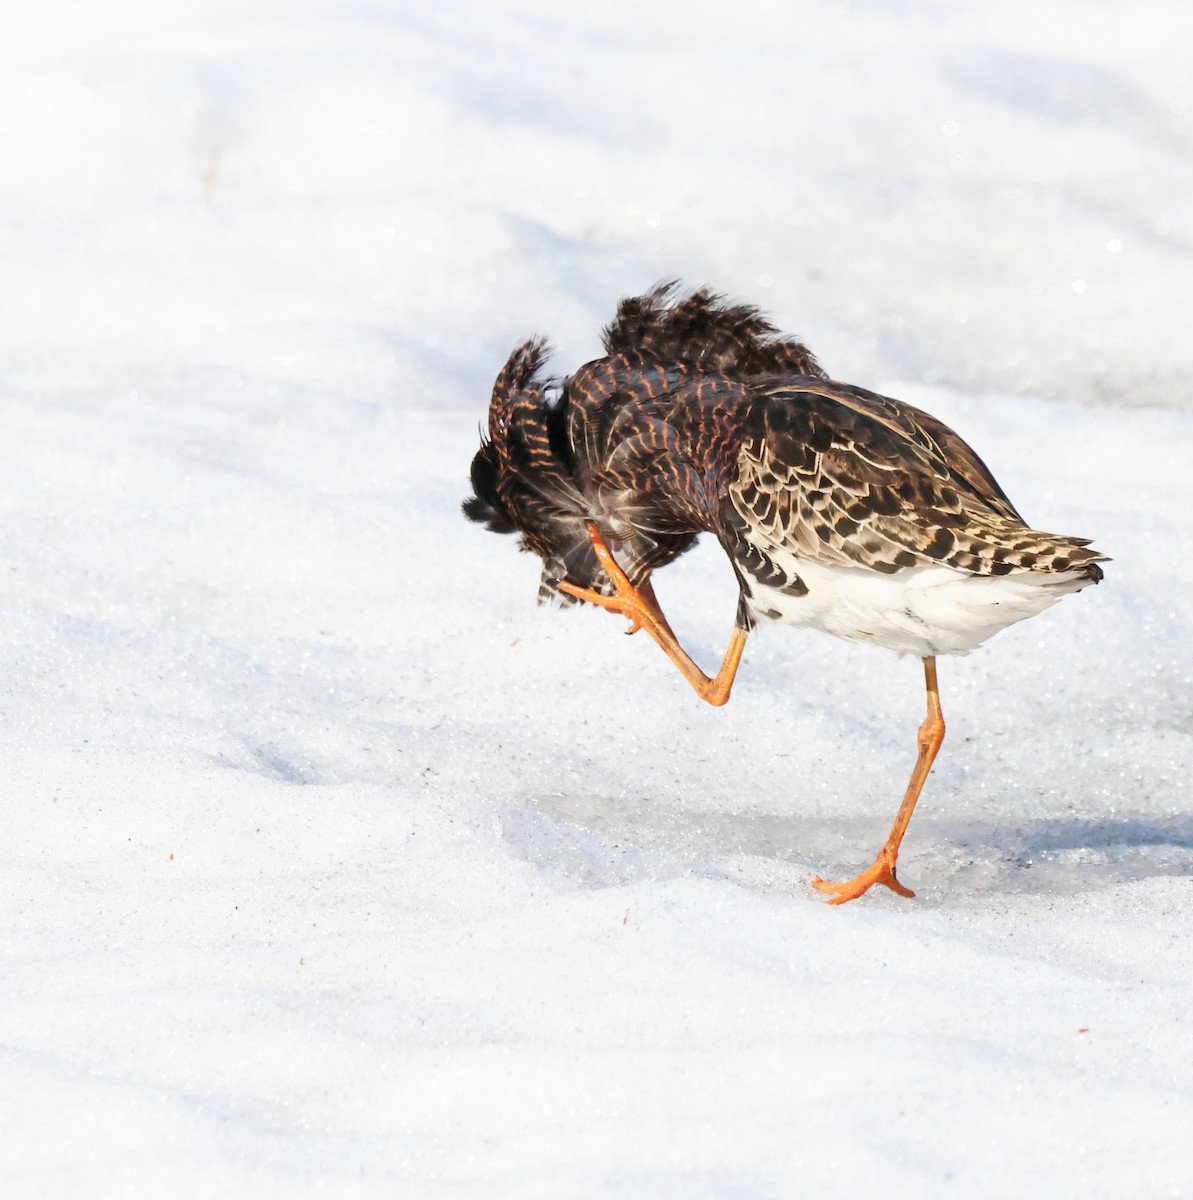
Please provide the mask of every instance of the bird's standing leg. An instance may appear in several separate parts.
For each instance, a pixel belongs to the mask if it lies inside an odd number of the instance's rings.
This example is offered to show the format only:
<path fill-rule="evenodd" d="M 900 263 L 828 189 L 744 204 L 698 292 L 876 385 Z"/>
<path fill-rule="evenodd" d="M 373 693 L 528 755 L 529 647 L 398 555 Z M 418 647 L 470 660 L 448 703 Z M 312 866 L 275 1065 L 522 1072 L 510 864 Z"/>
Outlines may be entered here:
<path fill-rule="evenodd" d="M 625 616 L 633 623 L 630 633 L 642 628 L 651 636 L 678 668 L 700 697 L 711 705 L 720 706 L 727 702 L 748 634 L 741 625 L 735 625 L 721 668 L 715 677 L 708 677 L 681 647 L 660 608 L 648 580 L 640 589 L 636 589 L 614 559 L 594 522 L 587 522 L 596 556 L 617 590 L 613 597 L 564 582 L 558 586 L 569 594 Z"/>
<path fill-rule="evenodd" d="M 923 659 L 927 694 L 927 715 L 918 732 L 918 758 L 892 829 L 872 866 L 854 878 L 844 883 L 831 883 L 817 876 L 812 882 L 816 888 L 833 896 L 831 903 L 840 904 L 858 897 L 875 884 L 881 883 L 902 896 L 910 897 L 915 894 L 896 879 L 895 869 L 899 848 L 923 786 L 945 736 L 945 725 L 939 699 L 935 658 L 927 657 Z"/>

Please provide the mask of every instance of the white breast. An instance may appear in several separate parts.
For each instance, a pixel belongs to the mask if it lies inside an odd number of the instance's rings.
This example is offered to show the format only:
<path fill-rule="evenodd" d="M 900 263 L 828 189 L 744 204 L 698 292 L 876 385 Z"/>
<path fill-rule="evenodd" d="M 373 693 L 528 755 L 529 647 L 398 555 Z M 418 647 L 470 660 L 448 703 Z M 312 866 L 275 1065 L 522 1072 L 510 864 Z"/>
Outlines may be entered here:
<path fill-rule="evenodd" d="M 979 576 L 942 565 L 917 566 L 886 574 L 863 568 L 828 565 L 768 546 L 767 553 L 788 572 L 799 575 L 809 590 L 797 598 L 749 579 L 749 605 L 760 622 L 769 620 L 817 629 L 841 638 L 872 642 L 897 652 L 925 656 L 967 653 L 1001 629 L 1043 611 L 1067 593 L 1078 590 L 1090 582 L 1084 572 L 1045 573 L 1023 570 L 1000 576 Z"/>

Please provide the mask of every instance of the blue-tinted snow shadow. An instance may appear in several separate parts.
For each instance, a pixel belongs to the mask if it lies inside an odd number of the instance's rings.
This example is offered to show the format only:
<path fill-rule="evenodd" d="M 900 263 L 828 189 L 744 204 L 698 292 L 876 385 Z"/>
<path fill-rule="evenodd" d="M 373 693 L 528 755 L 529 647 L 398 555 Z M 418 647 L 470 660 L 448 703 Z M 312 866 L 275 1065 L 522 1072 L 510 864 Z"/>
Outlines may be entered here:
<path fill-rule="evenodd" d="M 728 878 L 755 890 L 799 892 L 812 872 L 844 877 L 868 865 L 888 829 L 882 818 L 822 818 L 794 815 L 700 811 L 625 797 L 556 795 L 533 797 L 527 807 L 510 807 L 503 816 L 503 835 L 509 851 L 576 887 L 601 887 L 686 875 Z M 1193 814 L 1164 817 L 1050 818 L 1008 823 L 923 821 L 910 830 L 901 859 L 901 878 L 947 907 L 950 897 L 983 893 L 1075 895 L 1159 877 L 1193 877 Z"/>
<path fill-rule="evenodd" d="M 977 853 L 987 866 L 981 890 L 1072 894 L 1165 876 L 1193 876 L 1193 815 L 1182 814 L 1165 817 L 1090 818 L 1086 817 L 1047 818 L 994 827 L 973 826 L 952 833 L 950 840 L 959 852 Z M 957 872 L 962 879 L 968 873 L 964 864 Z"/>

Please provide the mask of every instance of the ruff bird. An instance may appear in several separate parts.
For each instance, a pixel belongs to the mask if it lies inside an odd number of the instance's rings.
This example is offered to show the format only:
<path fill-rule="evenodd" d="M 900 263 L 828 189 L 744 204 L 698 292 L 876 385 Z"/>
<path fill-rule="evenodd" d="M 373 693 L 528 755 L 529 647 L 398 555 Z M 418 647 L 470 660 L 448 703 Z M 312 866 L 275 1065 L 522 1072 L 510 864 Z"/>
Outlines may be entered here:
<path fill-rule="evenodd" d="M 806 346 L 779 333 L 754 307 L 730 304 L 706 288 L 683 295 L 673 283 L 623 301 L 604 335 L 605 355 L 561 380 L 544 377 L 547 343 L 533 338 L 515 349 L 496 379 L 481 447 L 473 460 L 465 515 L 497 532 L 518 532 L 522 546 L 544 560 L 538 598 L 594 604 L 624 617 L 654 640 L 706 703 L 727 702 L 748 636 L 760 621 L 802 626 L 922 658 L 928 711 L 918 731 L 918 756 L 891 832 L 872 865 L 847 882 L 812 881 L 837 904 L 856 898 L 878 883 L 911 897 L 895 874 L 899 847 L 945 732 L 937 682 L 936 657 L 968 652 L 998 631 L 1101 579 L 1103 557 L 1084 539 L 1041 532 L 1026 524 L 976 452 L 941 421 L 910 405 L 828 378 Z M 701 533 L 713 534 L 727 554 L 740 589 L 735 622 L 721 667 L 711 678 L 684 651 L 656 599 L 650 575 L 689 549 Z"/>

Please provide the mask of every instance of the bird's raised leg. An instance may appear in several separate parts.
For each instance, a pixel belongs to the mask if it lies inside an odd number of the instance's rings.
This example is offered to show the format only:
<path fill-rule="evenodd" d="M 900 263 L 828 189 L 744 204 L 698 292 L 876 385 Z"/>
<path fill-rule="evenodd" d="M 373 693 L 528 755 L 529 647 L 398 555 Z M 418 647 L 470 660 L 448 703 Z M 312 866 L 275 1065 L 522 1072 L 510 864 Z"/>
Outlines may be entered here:
<path fill-rule="evenodd" d="M 927 694 L 927 715 L 918 732 L 918 758 L 892 829 L 872 866 L 854 878 L 844 883 L 831 883 L 817 876 L 812 881 L 814 887 L 833 896 L 831 903 L 840 904 L 858 897 L 876 884 L 882 884 L 902 896 L 910 897 L 915 894 L 897 880 L 895 872 L 898 851 L 921 791 L 945 735 L 945 725 L 939 699 L 935 660 L 933 656 L 923 659 Z"/>
<path fill-rule="evenodd" d="M 648 576 L 637 587 L 638 594 L 652 612 L 662 628 L 674 639 L 676 639 L 667 619 L 663 613 L 656 597 L 651 580 Z M 632 628 L 626 632 L 632 633 L 638 631 Z"/>
<path fill-rule="evenodd" d="M 616 595 L 609 596 L 565 582 L 558 586 L 570 595 L 623 615 L 633 623 L 630 631 L 645 630 L 665 652 L 702 699 L 715 707 L 727 703 L 748 634 L 739 623 L 735 627 L 721 667 L 715 677 L 708 677 L 681 647 L 660 608 L 648 580 L 640 589 L 634 587 L 613 557 L 594 522 L 587 523 L 595 554 L 614 586 Z"/>

